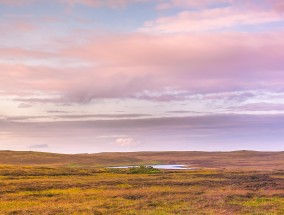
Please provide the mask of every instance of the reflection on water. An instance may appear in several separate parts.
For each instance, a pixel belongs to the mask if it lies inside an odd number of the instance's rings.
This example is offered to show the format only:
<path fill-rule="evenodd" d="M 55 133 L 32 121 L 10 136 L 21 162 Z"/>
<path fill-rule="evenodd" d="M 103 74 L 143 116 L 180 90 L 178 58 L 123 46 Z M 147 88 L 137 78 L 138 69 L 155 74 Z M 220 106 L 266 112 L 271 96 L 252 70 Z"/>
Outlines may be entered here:
<path fill-rule="evenodd" d="M 186 166 L 188 165 L 175 165 L 177 164 L 173 165 L 169 164 L 170 165 L 147 165 L 145 166 L 150 166 L 157 169 L 175 170 L 188 170 L 193 169 L 195 168 L 190 168 Z M 138 166 L 119 166 L 115 167 L 109 167 L 112 168 L 123 169 L 127 168 L 136 167 L 140 167 Z"/>

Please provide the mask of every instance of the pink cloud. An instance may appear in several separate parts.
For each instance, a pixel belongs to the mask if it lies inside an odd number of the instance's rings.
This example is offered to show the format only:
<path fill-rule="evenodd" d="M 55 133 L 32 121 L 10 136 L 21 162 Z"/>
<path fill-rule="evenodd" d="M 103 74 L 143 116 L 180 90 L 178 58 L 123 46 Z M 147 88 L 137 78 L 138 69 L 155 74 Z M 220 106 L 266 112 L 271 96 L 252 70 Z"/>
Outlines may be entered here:
<path fill-rule="evenodd" d="M 56 54 L 51 52 L 38 50 L 34 49 L 16 48 L 17 47 L 9 48 L 5 47 L 7 48 L 0 48 L 0 57 L 3 59 L 8 58 L 19 59 L 23 58 L 28 59 L 28 58 L 37 59 L 56 58 Z"/>
<path fill-rule="evenodd" d="M 7 18 L 2 20 L 2 23 L 0 23 L 0 31 L 2 35 L 17 34 L 32 33 L 37 29 L 38 29 L 36 25 L 25 18 L 21 17 L 17 17 L 13 18 Z M 22 19 L 20 22 L 19 19 Z"/>
<path fill-rule="evenodd" d="M 206 8 L 212 6 L 219 7 L 217 6 L 221 4 L 225 5 L 230 6 L 244 7 L 252 9 L 266 8 L 266 9 L 270 7 L 276 9 L 281 9 L 283 6 L 283 1 L 281 0 L 261 0 L 257 1 L 257 5 L 255 0 L 198 0 L 200 1 L 192 0 L 164 0 L 166 1 L 162 1 L 158 2 L 158 4 L 157 8 L 161 10 L 169 9 L 178 7 L 179 8 L 190 8 L 199 9 Z"/>
<path fill-rule="evenodd" d="M 121 36 L 116 35 L 88 41 L 80 45 L 65 44 L 66 48 L 57 53 L 60 58 L 81 60 L 90 62 L 90 66 L 72 66 L 58 65 L 53 67 L 40 65 L 36 66 L 31 66 L 23 64 L 0 64 L 0 74 L 1 90 L 9 93 L 38 92 L 61 95 L 64 102 L 88 102 L 94 99 L 113 98 L 136 98 L 154 100 L 182 99 L 188 93 L 207 93 L 263 89 L 268 90 L 282 90 L 284 82 L 283 65 L 284 48 L 283 33 L 254 33 L 249 34 L 237 33 L 215 33 L 217 34 L 189 35 L 165 35 L 153 36 L 142 34 L 136 34 Z M 36 58 L 41 57 L 37 53 L 33 53 Z M 25 53 L 30 57 L 31 53 Z"/>
<path fill-rule="evenodd" d="M 32 95 L 37 91 L 46 95 L 56 95 L 56 98 L 43 98 L 39 99 L 27 98 L 30 102 L 44 102 L 61 103 L 78 102 L 82 103 L 89 102 L 94 99 L 117 98 L 134 98 L 157 101 L 183 100 L 191 93 L 225 92 L 262 89 L 273 90 L 283 90 L 283 72 L 284 66 L 282 62 L 284 51 L 283 32 L 269 33 L 209 33 L 190 34 L 183 31 L 202 31 L 227 27 L 241 23 L 246 24 L 254 24 L 271 22 L 283 19 L 282 15 L 274 10 L 247 10 L 243 11 L 230 7 L 231 8 L 205 10 L 198 12 L 183 12 L 176 16 L 165 18 L 161 18 L 148 24 L 143 30 L 152 32 L 184 32 L 179 35 L 166 34 L 152 35 L 144 33 L 137 33 L 106 35 L 99 37 L 92 31 L 85 30 L 83 34 L 88 35 L 85 39 L 81 31 L 60 39 L 51 30 L 50 35 L 56 37 L 55 41 L 50 41 L 45 38 L 39 42 L 41 47 L 25 48 L 26 43 L 17 47 L 0 47 L 0 72 L 1 92 L 5 94 Z M 40 31 L 27 22 L 20 22 L 15 25 L 7 25 L 5 31 L 15 35 L 22 34 L 28 32 L 28 38 L 34 35 L 34 31 Z M 205 5 L 211 4 L 218 1 L 178 1 L 182 3 Z M 104 4 L 122 5 L 132 2 L 141 2 L 137 1 L 104 1 Z M 80 1 L 75 0 L 67 2 L 76 4 L 80 2 L 86 4 L 102 4 L 102 1 Z M 281 5 L 280 1 L 265 1 L 272 5 Z M 75 38 L 80 38 L 81 42 L 76 44 Z M 6 1 L 0 0 L 0 4 Z M 61 96 L 60 101 L 57 95 Z M 31 1 L 22 1 L 26 3 Z"/>
<path fill-rule="evenodd" d="M 174 16 L 158 18 L 157 20 L 146 22 L 144 27 L 139 30 L 144 32 L 157 33 L 171 33 L 192 32 L 196 32 L 212 30 L 217 30 L 236 26 L 243 25 L 250 25 L 261 24 L 265 23 L 278 22 L 283 20 L 283 15 L 274 10 L 264 10 L 266 11 L 258 10 L 239 10 L 235 8 L 231 7 L 225 7 L 227 8 L 208 9 L 200 11 L 185 11 L 178 14 Z"/>

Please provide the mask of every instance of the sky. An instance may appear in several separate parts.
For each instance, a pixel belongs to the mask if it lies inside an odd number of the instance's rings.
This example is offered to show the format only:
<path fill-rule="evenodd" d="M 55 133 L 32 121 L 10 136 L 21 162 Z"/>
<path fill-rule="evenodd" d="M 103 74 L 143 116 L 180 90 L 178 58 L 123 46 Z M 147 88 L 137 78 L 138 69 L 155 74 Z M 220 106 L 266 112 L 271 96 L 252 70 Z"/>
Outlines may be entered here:
<path fill-rule="evenodd" d="M 27 0 L 0 0 L 0 150 L 40 151 L 62 153 L 83 153 L 139 151 L 228 151 L 239 150 L 284 151 L 284 0 Z"/>

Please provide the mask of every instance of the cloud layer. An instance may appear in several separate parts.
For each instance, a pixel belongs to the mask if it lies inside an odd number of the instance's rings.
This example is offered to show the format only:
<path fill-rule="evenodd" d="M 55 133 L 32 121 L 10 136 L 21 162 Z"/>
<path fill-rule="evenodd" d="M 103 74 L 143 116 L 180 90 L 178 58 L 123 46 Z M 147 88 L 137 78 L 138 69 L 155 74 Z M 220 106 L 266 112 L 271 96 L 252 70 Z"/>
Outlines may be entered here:
<path fill-rule="evenodd" d="M 167 94 L 173 98 L 178 98 L 177 94 L 185 92 L 189 94 L 198 93 L 221 92 L 241 90 L 283 90 L 283 62 L 284 51 L 283 33 L 225 33 L 198 35 L 173 35 L 151 36 L 143 34 L 135 34 L 130 36 L 108 37 L 92 41 L 86 41 L 83 45 L 63 47 L 58 54 L 61 58 L 70 58 L 88 62 L 90 66 L 76 66 L 72 67 L 14 64 L 0 63 L 1 76 L 0 80 L 2 84 L 1 89 L 9 94 L 40 91 L 47 94 L 54 92 L 59 94 L 63 99 L 74 102 L 88 102 L 94 99 L 113 98 L 136 98 L 149 99 Z M 16 54 L 14 49 L 13 55 L 24 54 L 21 50 Z M 25 56 L 29 59 L 29 54 Z"/>
<path fill-rule="evenodd" d="M 60 151 L 79 152 L 122 150 L 179 149 L 235 149 L 244 148 L 270 149 L 264 142 L 269 141 L 272 149 L 281 149 L 284 106 L 284 16 L 284 5 L 282 0 L 154 0 L 37 0 L 0 0 L 1 13 L 0 18 L 0 77 L 0 147 L 23 150 L 33 148 L 41 150 Z"/>
<path fill-rule="evenodd" d="M 66 153 L 109 151 L 147 150 L 237 150 L 244 149 L 267 150 L 284 150 L 283 146 L 281 142 L 284 137 L 283 127 L 284 121 L 283 115 L 213 115 L 209 116 L 187 117 L 152 118 L 148 119 L 116 120 L 75 121 L 45 122 L 32 122 L 28 123 L 8 121 L 1 121 L 0 127 L 3 135 L 7 137 L 8 133 L 10 138 L 1 140 L 1 147 L 5 144 L 10 149 L 18 148 L 23 150 L 32 148 Z M 266 141 L 270 141 L 268 145 Z"/>

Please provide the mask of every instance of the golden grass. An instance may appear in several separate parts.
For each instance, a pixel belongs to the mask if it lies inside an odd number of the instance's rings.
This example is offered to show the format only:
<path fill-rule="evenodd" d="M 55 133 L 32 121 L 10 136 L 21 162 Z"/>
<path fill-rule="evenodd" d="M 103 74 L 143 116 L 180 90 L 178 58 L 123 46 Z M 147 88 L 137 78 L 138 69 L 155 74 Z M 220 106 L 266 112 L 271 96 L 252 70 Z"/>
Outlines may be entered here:
<path fill-rule="evenodd" d="M 40 214 L 44 215 L 65 214 L 134 214 L 156 215 L 177 214 L 251 214 L 284 214 L 284 171 L 236 171 L 214 170 L 176 171 L 163 171 L 153 174 L 132 174 L 127 170 L 118 170 L 114 171 L 107 169 L 90 168 L 46 167 L 29 167 L 1 166 L 0 171 L 0 214 Z"/>
<path fill-rule="evenodd" d="M 91 167 L 89 166 L 98 167 L 124 165 L 139 165 L 162 164 L 186 164 L 191 167 L 220 169 L 224 168 L 229 169 L 242 169 L 244 168 L 254 170 L 284 170 L 284 152 L 264 152 L 246 151 L 224 152 L 143 152 L 121 153 L 110 153 L 88 154 L 67 155 L 35 152 L 24 152 L 0 151 L 0 164 L 5 165 L 34 166 L 44 166 L 48 167 L 53 166 L 65 166 L 70 168 Z"/>

